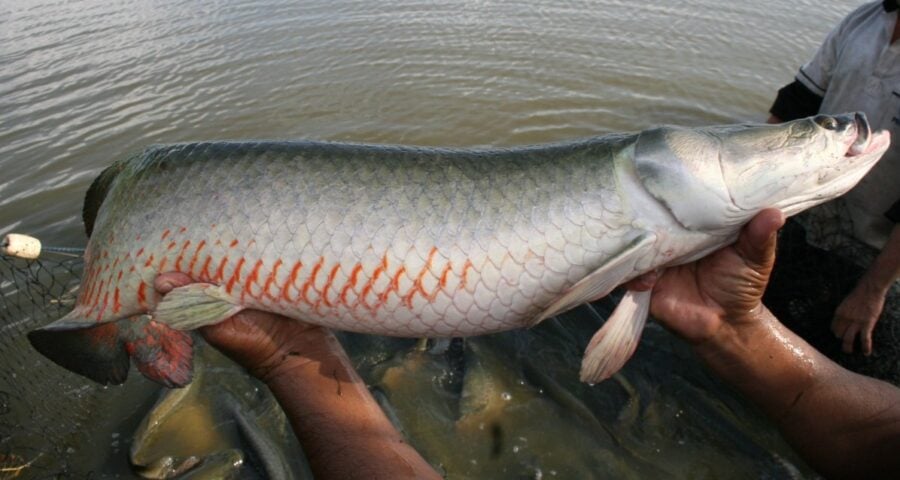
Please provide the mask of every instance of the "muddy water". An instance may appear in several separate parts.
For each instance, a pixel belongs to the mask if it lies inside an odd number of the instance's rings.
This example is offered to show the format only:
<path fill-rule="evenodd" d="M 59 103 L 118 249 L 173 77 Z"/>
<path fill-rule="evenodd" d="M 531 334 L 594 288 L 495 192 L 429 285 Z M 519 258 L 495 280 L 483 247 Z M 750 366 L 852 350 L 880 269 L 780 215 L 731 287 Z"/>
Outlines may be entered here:
<path fill-rule="evenodd" d="M 835 22 L 857 3 L 848 1 L 748 2 L 703 1 L 631 2 L 614 0 L 550 2 L 452 1 L 448 2 L 284 1 L 0 1 L 0 235 L 12 231 L 34 234 L 53 245 L 80 246 L 85 241 L 79 218 L 81 198 L 93 176 L 112 161 L 152 143 L 222 139 L 317 139 L 452 146 L 519 145 L 639 129 L 662 123 L 694 125 L 762 120 L 776 89 L 789 80 Z M 585 308 L 535 331 L 494 337 L 434 354 L 412 352 L 408 341 L 353 337 L 347 340 L 365 376 L 417 446 L 456 477 L 565 475 L 611 477 L 656 475 L 754 477 L 804 470 L 764 421 L 709 377 L 668 334 L 655 328 L 621 378 L 590 390 L 574 381 L 581 349 L 600 320 Z M 61 471 L 131 477 L 125 458 L 131 433 L 155 399 L 155 387 L 133 378 L 125 388 L 98 389 L 49 365 L 32 352 L 20 334 L 54 312 L 6 314 L 0 328 L 0 464 L 34 460 L 49 473 Z M 50 396 L 54 399 L 41 409 L 33 406 Z"/>

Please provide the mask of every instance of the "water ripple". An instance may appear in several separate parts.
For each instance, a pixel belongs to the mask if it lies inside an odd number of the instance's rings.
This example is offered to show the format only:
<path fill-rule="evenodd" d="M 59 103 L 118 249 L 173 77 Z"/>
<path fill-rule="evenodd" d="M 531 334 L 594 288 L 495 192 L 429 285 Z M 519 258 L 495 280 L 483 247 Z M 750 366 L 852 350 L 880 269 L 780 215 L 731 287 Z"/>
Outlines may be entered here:
<path fill-rule="evenodd" d="M 23 222 L 33 231 L 72 217 L 91 175 L 112 161 L 152 143 L 221 138 L 314 138 L 436 145 L 507 145 L 539 142 L 643 128 L 658 123 L 700 124 L 761 119 L 774 91 L 809 54 L 832 23 L 854 6 L 848 2 L 734 3 L 682 1 L 638 6 L 625 0 L 541 2 L 526 5 L 493 1 L 454 1 L 435 4 L 398 0 L 386 4 L 355 0 L 295 3 L 286 0 L 224 1 L 45 1 L 0 3 L 0 164 L 7 173 L 0 181 L 0 208 L 29 199 L 32 205 L 64 204 L 52 218 Z M 20 220 L 21 211 L 0 210 L 0 225 Z M 770 25 L 763 36 L 758 25 Z"/>

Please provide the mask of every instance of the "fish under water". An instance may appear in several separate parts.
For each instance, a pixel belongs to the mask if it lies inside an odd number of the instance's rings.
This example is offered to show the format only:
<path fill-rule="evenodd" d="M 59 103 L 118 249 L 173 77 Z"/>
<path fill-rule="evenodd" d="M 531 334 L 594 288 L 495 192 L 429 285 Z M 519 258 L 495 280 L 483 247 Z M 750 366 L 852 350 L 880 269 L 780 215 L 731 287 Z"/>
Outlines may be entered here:
<path fill-rule="evenodd" d="M 75 308 L 61 319 L 28 335 L 34 347 L 56 363 L 101 383 L 122 383 L 133 360 L 144 376 L 168 386 L 183 386 L 191 381 L 192 338 L 187 331 L 223 320 L 246 308 L 262 310 L 335 329 L 401 337 L 450 337 L 478 335 L 530 326 L 583 303 L 602 297 L 619 285 L 647 272 L 692 261 L 734 241 L 742 226 L 763 208 L 775 207 L 790 215 L 843 194 L 859 181 L 890 145 L 889 132 L 872 132 L 863 114 L 821 115 L 776 125 L 732 125 L 697 128 L 659 127 L 632 134 L 617 134 L 565 143 L 506 149 L 447 149 L 317 142 L 217 142 L 153 146 L 104 170 L 87 191 L 83 216 L 88 236 L 82 284 Z M 582 364 L 581 379 L 593 384 L 614 374 L 634 352 L 647 317 L 651 293 L 630 291 L 590 342 Z M 156 275 L 182 271 L 196 282 L 159 297 L 152 287 Z"/>

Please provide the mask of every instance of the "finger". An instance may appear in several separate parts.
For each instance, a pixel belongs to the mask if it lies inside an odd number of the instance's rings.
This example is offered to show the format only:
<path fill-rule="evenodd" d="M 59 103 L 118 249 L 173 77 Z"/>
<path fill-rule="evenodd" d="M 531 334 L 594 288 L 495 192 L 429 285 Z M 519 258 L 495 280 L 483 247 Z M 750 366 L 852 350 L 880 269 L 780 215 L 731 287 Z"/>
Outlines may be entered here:
<path fill-rule="evenodd" d="M 229 339 L 229 336 L 244 330 L 239 318 L 232 317 L 218 323 L 204 326 L 199 328 L 198 331 L 206 340 L 213 344 L 217 344 L 224 339 Z"/>
<path fill-rule="evenodd" d="M 755 266 L 761 270 L 769 268 L 774 262 L 777 230 L 784 225 L 785 218 L 782 212 L 776 209 L 765 209 L 756 215 L 741 232 L 736 247 L 740 254 L 751 266 Z"/>
<path fill-rule="evenodd" d="M 846 353 L 853 353 L 854 342 L 859 329 L 856 325 L 852 325 L 844 332 L 842 346 L 842 350 Z"/>
<path fill-rule="evenodd" d="M 169 272 L 158 275 L 154 280 L 154 287 L 156 291 L 163 294 L 167 293 L 173 289 L 182 286 L 192 283 L 191 278 L 186 274 L 178 272 Z"/>
<path fill-rule="evenodd" d="M 754 236 L 757 241 L 767 240 L 779 230 L 785 224 L 786 218 L 783 212 L 775 208 L 766 208 L 758 213 L 750 222 L 748 225 L 750 235 Z"/>
<path fill-rule="evenodd" d="M 835 317 L 832 322 L 831 329 L 836 338 L 842 338 L 844 333 L 848 327 L 849 323 L 845 321 L 842 317 Z"/>
<path fill-rule="evenodd" d="M 224 349 L 230 352 L 238 351 L 268 338 L 267 329 L 270 325 L 254 322 L 244 311 L 234 316 L 215 324 L 203 326 L 197 330 L 206 341 L 217 348 Z"/>
<path fill-rule="evenodd" d="M 659 277 L 658 272 L 654 271 L 644 274 L 624 284 L 627 289 L 635 291 L 644 291 L 652 289 L 655 285 Z"/>
<path fill-rule="evenodd" d="M 862 330 L 860 336 L 862 347 L 862 351 L 865 356 L 871 355 L 872 351 L 872 339 L 873 327 L 867 327 Z"/>

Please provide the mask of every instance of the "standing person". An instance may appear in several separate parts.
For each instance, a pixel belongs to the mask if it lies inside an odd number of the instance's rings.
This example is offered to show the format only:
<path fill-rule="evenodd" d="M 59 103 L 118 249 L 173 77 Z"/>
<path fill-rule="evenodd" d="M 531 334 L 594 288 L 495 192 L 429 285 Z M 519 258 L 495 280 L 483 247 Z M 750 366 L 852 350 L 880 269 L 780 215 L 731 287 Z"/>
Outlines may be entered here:
<path fill-rule="evenodd" d="M 865 3 L 842 20 L 828 36 L 810 61 L 801 67 L 793 82 L 780 89 L 770 112 L 769 123 L 778 123 L 821 113 L 826 114 L 862 110 L 867 116 L 873 128 L 890 130 L 894 142 L 900 141 L 900 41 L 897 0 Z M 845 297 L 836 310 L 832 324 L 833 333 L 843 340 L 843 351 L 851 353 L 858 336 L 865 356 L 871 354 L 873 330 L 883 310 L 886 297 L 892 285 L 900 276 L 900 155 L 900 149 L 894 143 L 882 159 L 862 181 L 841 199 L 852 222 L 852 232 L 845 232 L 879 251 L 851 293 Z"/>

